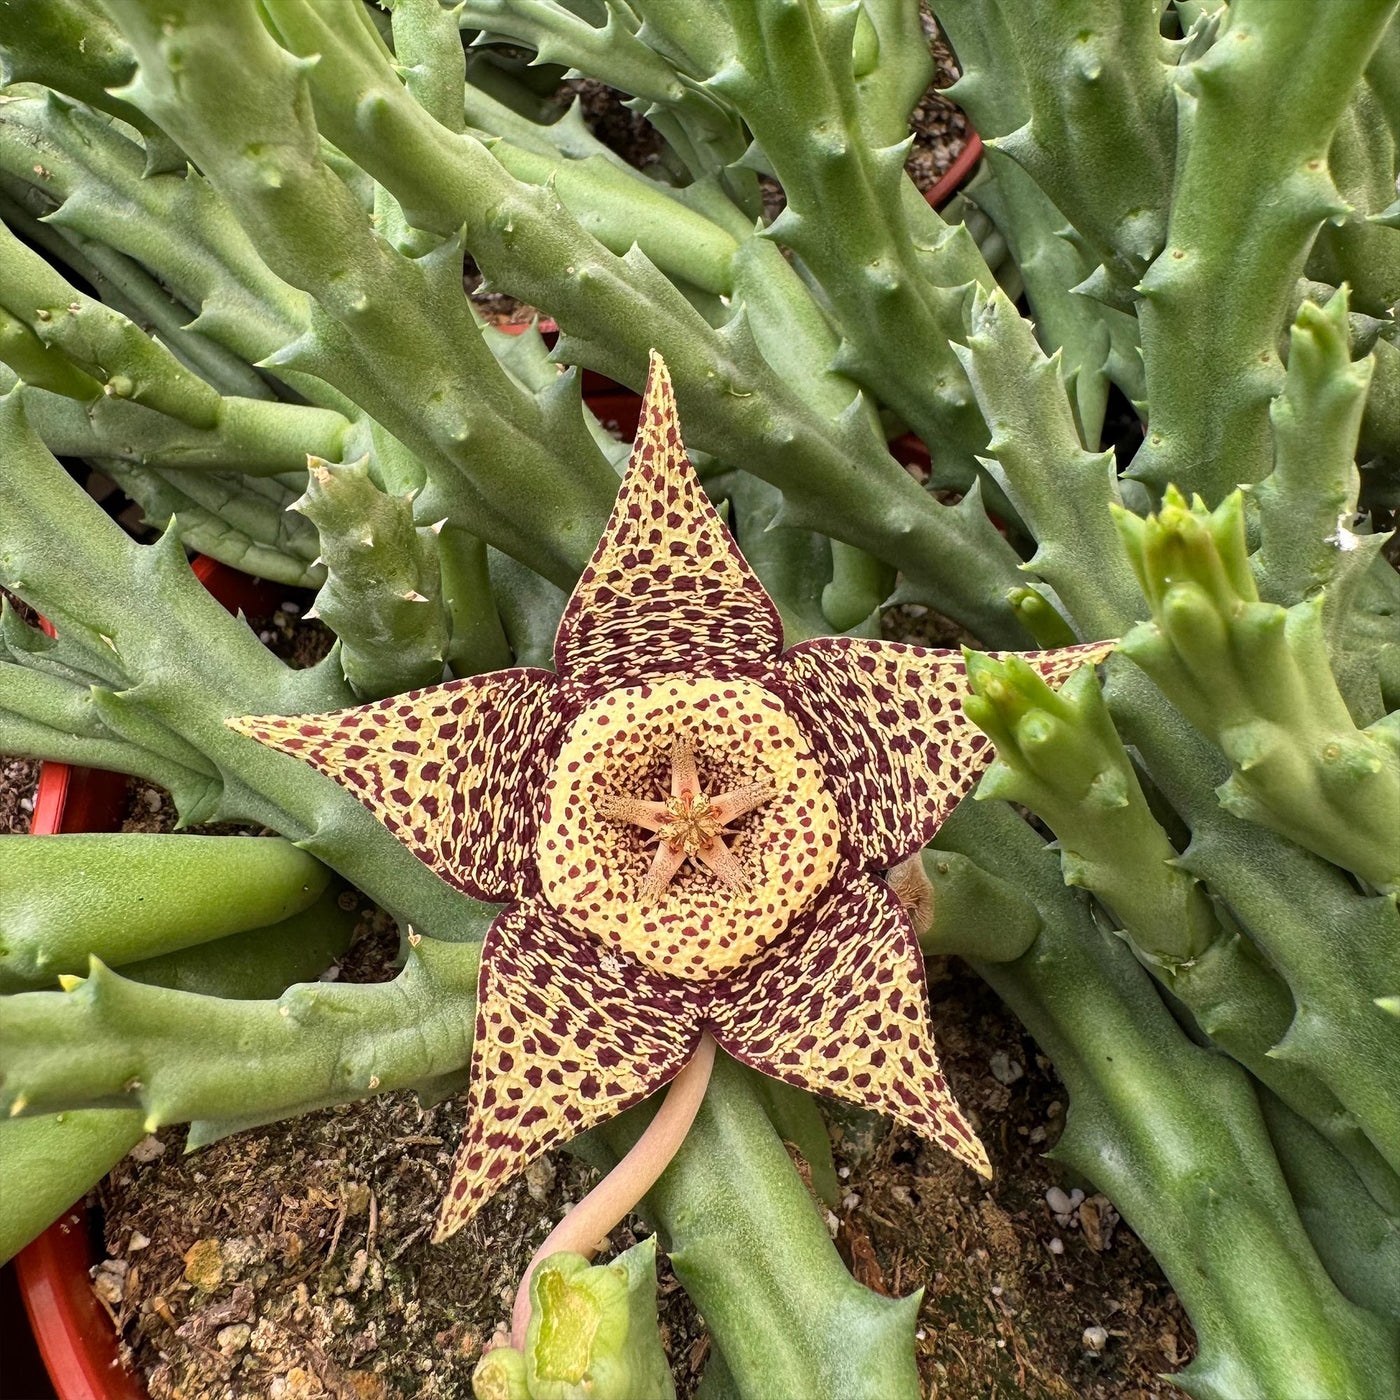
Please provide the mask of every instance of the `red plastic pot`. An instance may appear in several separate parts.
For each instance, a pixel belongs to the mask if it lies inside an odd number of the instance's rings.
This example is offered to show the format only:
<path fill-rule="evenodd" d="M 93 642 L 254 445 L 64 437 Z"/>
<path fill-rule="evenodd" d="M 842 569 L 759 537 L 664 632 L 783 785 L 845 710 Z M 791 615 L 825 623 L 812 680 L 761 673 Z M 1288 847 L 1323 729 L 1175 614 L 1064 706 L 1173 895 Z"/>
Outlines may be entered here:
<path fill-rule="evenodd" d="M 15 1266 L 21 1293 L 38 1347 L 60 1400 L 147 1400 L 144 1385 L 120 1365 L 113 1325 L 89 1286 L 89 1267 L 95 1262 L 91 1223 L 85 1206 L 81 1201 L 16 1257 Z M 31 830 L 36 834 L 117 830 L 125 807 L 126 776 L 47 762 L 41 769 Z M 195 574 L 226 608 L 254 615 L 273 610 L 284 591 L 200 555 L 193 564 Z"/>
<path fill-rule="evenodd" d="M 60 1400 L 148 1400 L 144 1385 L 121 1366 L 112 1323 L 90 1288 L 89 1268 L 95 1262 L 91 1222 L 81 1201 L 16 1257 L 15 1266 L 30 1324 Z M 41 769 L 32 825 L 35 834 L 117 830 L 125 804 L 126 778 L 122 775 L 47 762 Z M 194 573 L 228 610 L 255 614 L 272 611 L 280 597 L 279 589 L 201 556 L 194 560 Z M 635 433 L 641 397 L 592 371 L 584 371 L 583 389 L 592 412 L 626 438 Z M 968 177 L 982 153 L 982 143 L 975 131 L 958 157 L 925 197 L 934 208 L 942 206 Z M 890 444 L 893 454 L 907 465 L 928 469 L 928 452 L 921 440 L 910 434 Z M 558 327 L 548 320 L 539 322 L 540 331 L 552 342 Z M 521 334 L 526 325 L 506 325 L 502 330 Z"/>

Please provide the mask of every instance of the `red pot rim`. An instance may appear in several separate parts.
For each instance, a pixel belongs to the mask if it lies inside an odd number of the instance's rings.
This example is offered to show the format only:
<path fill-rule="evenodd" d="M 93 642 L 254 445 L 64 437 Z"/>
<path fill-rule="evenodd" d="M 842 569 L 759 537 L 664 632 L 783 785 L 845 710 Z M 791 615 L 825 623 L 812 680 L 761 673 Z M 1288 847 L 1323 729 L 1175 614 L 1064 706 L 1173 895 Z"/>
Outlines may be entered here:
<path fill-rule="evenodd" d="M 148 1400 L 144 1385 L 121 1365 L 114 1325 L 90 1288 L 89 1267 L 94 1262 L 88 1212 L 81 1200 L 14 1258 L 18 1283 L 33 1334 L 59 1400 Z M 40 835 L 75 832 L 116 830 L 125 803 L 125 775 L 46 762 L 41 767 L 31 831 Z M 192 561 L 195 574 L 229 611 L 266 612 L 275 607 L 280 595 L 275 586 L 236 571 L 203 555 Z"/>

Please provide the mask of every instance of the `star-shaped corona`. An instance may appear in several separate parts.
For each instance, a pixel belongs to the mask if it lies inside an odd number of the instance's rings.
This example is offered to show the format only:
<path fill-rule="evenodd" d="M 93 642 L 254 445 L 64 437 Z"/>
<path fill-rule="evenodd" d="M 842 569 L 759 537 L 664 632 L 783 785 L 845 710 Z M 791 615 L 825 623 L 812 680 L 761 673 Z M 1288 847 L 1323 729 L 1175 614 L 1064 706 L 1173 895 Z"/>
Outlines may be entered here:
<path fill-rule="evenodd" d="M 919 948 L 906 911 L 884 875 L 921 849 L 992 758 L 987 740 L 962 713 L 966 674 L 961 654 L 869 639 L 824 637 L 783 650 L 780 616 L 704 494 L 685 455 L 666 366 L 654 355 L 637 436 L 613 515 L 560 620 L 552 671 L 518 668 L 455 681 L 329 715 L 233 718 L 230 727 L 314 766 L 351 791 L 426 865 L 471 897 L 506 905 L 483 942 L 467 1123 L 434 1238 L 458 1230 L 501 1183 L 549 1148 L 653 1094 L 688 1062 L 706 1031 L 731 1056 L 777 1079 L 889 1114 L 988 1176 L 988 1158 L 950 1093 L 936 1061 Z M 1052 683 L 1112 649 L 1099 644 L 1024 656 Z"/>

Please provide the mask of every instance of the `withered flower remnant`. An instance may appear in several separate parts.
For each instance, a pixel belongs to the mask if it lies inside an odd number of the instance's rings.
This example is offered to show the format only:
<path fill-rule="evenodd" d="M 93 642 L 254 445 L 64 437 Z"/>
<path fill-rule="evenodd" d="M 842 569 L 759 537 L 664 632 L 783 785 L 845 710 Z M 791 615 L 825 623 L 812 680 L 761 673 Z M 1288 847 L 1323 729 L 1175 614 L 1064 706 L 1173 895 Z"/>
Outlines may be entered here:
<path fill-rule="evenodd" d="M 484 941 L 467 1125 L 435 1237 L 454 1233 L 502 1182 L 544 1151 L 653 1094 L 688 1062 L 706 1031 L 731 1056 L 785 1082 L 891 1114 L 986 1176 L 989 1161 L 940 1075 L 929 1026 L 921 954 L 906 912 L 882 874 L 920 849 L 990 761 L 989 742 L 962 714 L 966 670 L 960 654 L 883 641 L 825 637 L 783 650 L 780 616 L 704 495 L 681 442 L 670 378 L 654 355 L 638 435 L 613 515 L 563 614 L 555 644 L 555 671 L 517 668 L 440 684 L 378 703 L 318 716 L 230 719 L 231 727 L 314 766 L 351 791 L 441 878 L 477 899 L 507 904 Z M 1054 683 L 1111 643 L 1027 654 L 1027 661 Z"/>

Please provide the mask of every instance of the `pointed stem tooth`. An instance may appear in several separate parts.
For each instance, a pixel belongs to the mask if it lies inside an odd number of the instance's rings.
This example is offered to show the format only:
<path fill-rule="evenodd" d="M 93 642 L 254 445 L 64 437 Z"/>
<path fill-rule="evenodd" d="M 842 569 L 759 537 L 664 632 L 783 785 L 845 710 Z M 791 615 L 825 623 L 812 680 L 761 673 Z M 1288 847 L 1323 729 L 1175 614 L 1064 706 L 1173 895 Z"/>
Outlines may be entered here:
<path fill-rule="evenodd" d="M 22 1094 L 17 1096 L 11 1103 L 9 1111 L 9 1116 L 16 1117 L 22 1113 L 27 1106 L 28 1100 L 26 1096 Z"/>
<path fill-rule="evenodd" d="M 448 517 L 444 518 L 431 524 L 429 527 L 435 534 L 439 534 L 443 528 L 448 522 Z"/>
<path fill-rule="evenodd" d="M 320 615 L 317 609 L 313 606 L 306 611 L 303 615 L 303 620 L 312 620 L 319 619 Z"/>

